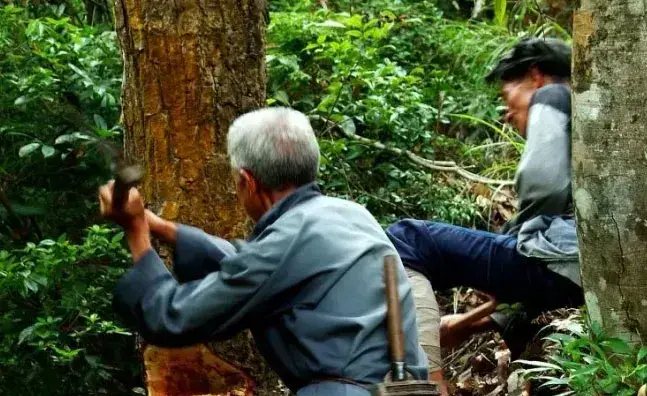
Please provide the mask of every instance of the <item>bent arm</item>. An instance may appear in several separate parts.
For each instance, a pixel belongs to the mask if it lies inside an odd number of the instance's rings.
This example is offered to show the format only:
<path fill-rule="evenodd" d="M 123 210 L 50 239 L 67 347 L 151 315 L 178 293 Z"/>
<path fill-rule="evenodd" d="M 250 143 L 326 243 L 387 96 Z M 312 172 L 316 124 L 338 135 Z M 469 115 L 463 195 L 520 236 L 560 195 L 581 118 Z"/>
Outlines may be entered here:
<path fill-rule="evenodd" d="M 272 264 L 256 260 L 248 266 L 243 266 L 241 262 L 230 265 L 201 279 L 180 284 L 172 275 L 156 252 L 151 248 L 118 283 L 114 291 L 113 306 L 118 313 L 134 324 L 147 341 L 159 346 L 174 347 L 190 345 L 208 340 L 226 338 L 244 327 L 244 320 L 248 313 L 263 302 L 253 298 L 273 271 Z"/>
<path fill-rule="evenodd" d="M 529 112 L 529 118 L 527 130 L 528 139 L 517 173 L 517 190 L 519 197 L 519 214 L 506 225 L 506 229 L 516 228 L 525 222 L 539 215 L 552 216 L 566 215 L 571 202 L 571 163 L 570 124 L 570 93 L 566 87 L 553 85 L 541 89 L 536 94 Z"/>
<path fill-rule="evenodd" d="M 200 229 L 171 222 L 163 219 L 148 210 L 146 210 L 146 218 L 152 234 L 163 242 L 176 248 L 173 263 L 173 269 L 178 279 L 182 283 L 202 278 L 211 273 L 220 269 L 220 260 L 235 254 L 236 250 L 232 244 L 225 240 L 208 234 Z"/>
<path fill-rule="evenodd" d="M 156 252 L 151 248 L 136 262 L 135 266 L 120 279 L 114 291 L 113 306 L 117 312 L 136 325 L 141 334 L 151 343 L 162 346 L 184 346 L 215 339 L 226 339 L 249 325 L 247 321 L 264 312 L 273 301 L 275 295 L 282 292 L 270 279 L 275 272 L 285 261 L 285 247 L 293 243 L 294 234 L 289 227 L 282 230 L 269 227 L 260 241 L 243 244 L 235 255 L 225 257 L 219 262 L 220 269 L 200 279 L 179 283 L 172 275 Z M 195 231 L 198 238 L 208 241 L 203 232 Z M 178 247 L 181 243 L 182 230 L 178 234 Z M 209 250 L 209 246 L 201 248 Z"/>

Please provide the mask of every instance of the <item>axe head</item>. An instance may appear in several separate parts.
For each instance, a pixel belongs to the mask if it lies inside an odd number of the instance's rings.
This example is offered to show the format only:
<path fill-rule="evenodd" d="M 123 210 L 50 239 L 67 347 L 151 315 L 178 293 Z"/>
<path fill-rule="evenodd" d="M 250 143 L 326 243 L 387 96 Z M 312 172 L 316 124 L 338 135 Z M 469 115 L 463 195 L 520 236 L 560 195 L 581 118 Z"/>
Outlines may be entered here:
<path fill-rule="evenodd" d="M 115 180 L 119 183 L 125 186 L 131 187 L 139 183 L 143 176 L 143 171 L 141 167 L 137 165 L 132 165 L 130 166 L 126 166 L 118 169 L 115 176 Z"/>
<path fill-rule="evenodd" d="M 118 210 L 122 209 L 127 199 L 129 190 L 140 182 L 144 174 L 142 168 L 136 165 L 131 165 L 129 166 L 125 166 L 118 169 L 115 176 L 115 183 L 113 193 L 113 200 L 112 204 L 114 209 Z"/>
<path fill-rule="evenodd" d="M 409 380 L 403 381 L 376 384 L 371 390 L 371 396 L 437 396 L 441 395 L 438 385 L 430 381 L 418 380 Z"/>

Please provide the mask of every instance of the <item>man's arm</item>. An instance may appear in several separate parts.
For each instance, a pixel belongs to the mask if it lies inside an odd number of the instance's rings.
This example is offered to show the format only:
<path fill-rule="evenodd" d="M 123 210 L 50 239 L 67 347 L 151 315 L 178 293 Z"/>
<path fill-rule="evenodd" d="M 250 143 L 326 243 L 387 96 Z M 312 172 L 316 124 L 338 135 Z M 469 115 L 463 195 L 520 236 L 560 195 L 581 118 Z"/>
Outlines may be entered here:
<path fill-rule="evenodd" d="M 138 329 L 149 342 L 162 346 L 185 346 L 213 339 L 223 339 L 248 326 L 247 320 L 262 313 L 266 304 L 271 303 L 274 290 L 268 286 L 268 280 L 282 261 L 282 247 L 287 238 L 281 231 L 268 229 L 268 234 L 261 243 L 245 244 L 236 255 L 222 259 L 220 270 L 209 274 L 205 278 L 180 284 L 171 274 L 155 251 L 149 248 L 129 272 L 118 283 L 114 293 L 113 304 L 117 312 L 136 324 Z M 146 239 L 131 232 L 131 238 L 136 241 Z M 135 245 L 133 251 L 141 251 L 143 247 Z"/>
<path fill-rule="evenodd" d="M 208 234 L 203 231 L 193 227 L 178 224 L 162 219 L 147 209 L 146 216 L 152 235 L 158 238 L 165 243 L 175 247 L 173 266 L 175 274 L 181 283 L 203 278 L 209 274 L 220 269 L 220 261 L 224 258 L 235 254 L 236 250 L 234 246 L 225 240 Z"/>
<path fill-rule="evenodd" d="M 155 214 L 151 210 L 146 210 L 145 213 L 146 220 L 149 226 L 151 234 L 155 237 L 159 239 L 164 243 L 169 245 L 175 247 L 177 241 L 177 237 L 178 227 L 176 223 L 169 221 L 163 219 Z"/>
<path fill-rule="evenodd" d="M 526 221 L 539 215 L 554 216 L 565 215 L 565 211 L 571 198 L 571 168 L 570 125 L 570 91 L 563 85 L 549 85 L 537 91 L 530 109 L 527 133 L 528 138 L 524 154 L 519 165 L 517 186 L 520 202 L 518 215 L 505 228 L 516 228 Z"/>

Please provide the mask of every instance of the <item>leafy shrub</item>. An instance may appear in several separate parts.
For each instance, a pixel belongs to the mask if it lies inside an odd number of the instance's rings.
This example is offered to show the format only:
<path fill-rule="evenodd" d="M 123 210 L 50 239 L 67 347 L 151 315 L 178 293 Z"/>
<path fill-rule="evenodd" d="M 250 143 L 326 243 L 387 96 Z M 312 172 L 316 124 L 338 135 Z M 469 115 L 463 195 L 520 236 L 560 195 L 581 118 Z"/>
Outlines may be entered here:
<path fill-rule="evenodd" d="M 89 230 L 83 243 L 76 246 L 63 237 L 55 241 L 46 239 L 38 244 L 29 243 L 24 249 L 16 251 L 0 251 L 0 361 L 2 365 L 0 372 L 0 394 L 51 395 L 96 394 L 122 394 L 127 392 L 129 386 L 137 382 L 138 359 L 135 353 L 134 339 L 131 334 L 117 325 L 111 306 L 111 292 L 115 282 L 129 264 L 129 256 L 121 244 L 122 234 L 94 225 Z"/>
<path fill-rule="evenodd" d="M 345 136 L 341 131 L 360 135 L 432 159 L 455 159 L 495 177 L 511 177 L 519 154 L 518 147 L 506 140 L 499 144 L 501 127 L 492 128 L 500 114 L 495 88 L 484 84 L 483 78 L 489 67 L 503 51 L 513 43 L 515 38 L 503 29 L 484 24 L 471 26 L 464 22 L 446 21 L 431 2 L 395 4 L 378 1 L 364 4 L 350 13 L 319 9 L 313 12 L 303 12 L 303 2 L 296 3 L 290 11 L 273 13 L 268 31 L 269 103 L 292 106 L 314 117 L 322 146 L 322 181 L 327 192 L 362 202 L 385 224 L 401 216 L 431 218 L 471 226 L 477 221 L 477 208 L 473 198 L 466 191 L 465 184 L 418 168 L 405 159 Z M 454 138 L 469 129 L 475 142 L 487 143 L 476 151 Z M 457 117 L 464 113 L 469 113 L 470 117 Z M 502 158 L 510 161 L 502 166 Z"/>
<path fill-rule="evenodd" d="M 590 323 L 579 317 L 559 322 L 555 325 L 561 331 L 546 337 L 552 353 L 546 361 L 517 361 L 530 368 L 524 370 L 526 377 L 535 381 L 550 394 L 570 395 L 613 395 L 626 396 L 635 395 L 638 389 L 647 382 L 647 346 L 634 346 L 621 339 L 605 336 L 597 322 Z"/>
<path fill-rule="evenodd" d="M 44 234 L 56 235 L 78 229 L 80 224 L 87 224 L 87 215 L 94 206 L 95 191 L 99 181 L 107 176 L 108 168 L 97 141 L 119 140 L 119 107 L 121 64 L 115 32 L 99 27 L 77 26 L 67 18 L 55 16 L 32 17 L 29 10 L 8 5 L 0 8 L 0 83 L 0 113 L 3 121 L 0 127 L 0 187 L 5 191 L 18 214 L 36 216 Z M 4 208 L 0 206 L 0 226 L 7 225 L 8 217 Z"/>

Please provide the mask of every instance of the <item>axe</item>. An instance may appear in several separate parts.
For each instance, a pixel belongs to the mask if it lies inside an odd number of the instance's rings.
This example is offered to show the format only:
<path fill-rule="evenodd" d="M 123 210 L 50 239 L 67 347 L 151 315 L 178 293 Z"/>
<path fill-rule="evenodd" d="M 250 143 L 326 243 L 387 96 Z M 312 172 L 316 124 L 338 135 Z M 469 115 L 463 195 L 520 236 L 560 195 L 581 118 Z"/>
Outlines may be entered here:
<path fill-rule="evenodd" d="M 395 256 L 386 256 L 384 259 L 384 276 L 386 287 L 387 315 L 387 329 L 391 361 L 391 367 L 390 378 L 392 382 L 381 383 L 374 386 L 371 390 L 371 396 L 436 396 L 441 394 L 438 385 L 432 382 L 423 380 L 412 380 L 407 369 L 405 358 L 405 343 L 403 331 L 401 310 L 398 292 L 397 261 Z"/>

